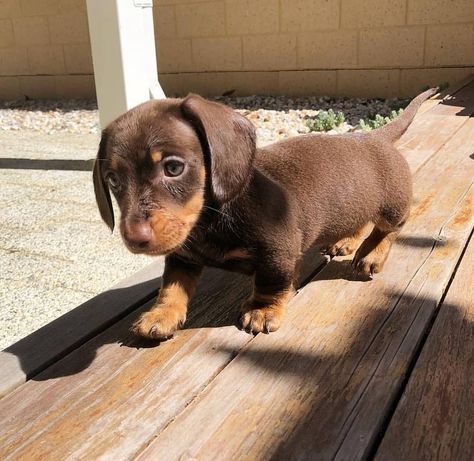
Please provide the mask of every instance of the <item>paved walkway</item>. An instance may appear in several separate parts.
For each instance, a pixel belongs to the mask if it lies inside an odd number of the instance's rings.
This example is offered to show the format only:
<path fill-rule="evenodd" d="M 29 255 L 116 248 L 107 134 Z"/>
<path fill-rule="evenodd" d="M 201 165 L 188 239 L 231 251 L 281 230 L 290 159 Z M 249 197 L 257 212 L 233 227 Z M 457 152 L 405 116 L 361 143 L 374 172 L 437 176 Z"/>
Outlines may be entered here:
<path fill-rule="evenodd" d="M 18 132 L 0 132 L 0 350 L 104 290 L 153 261 L 150 257 L 129 254 L 124 247 L 117 232 L 112 236 L 100 219 L 95 203 L 90 171 L 81 171 L 90 166 L 85 160 L 94 159 L 98 143 L 98 135 L 82 135 L 66 134 L 44 135 L 39 133 L 22 131 Z M 64 161 L 52 163 L 53 158 Z"/>

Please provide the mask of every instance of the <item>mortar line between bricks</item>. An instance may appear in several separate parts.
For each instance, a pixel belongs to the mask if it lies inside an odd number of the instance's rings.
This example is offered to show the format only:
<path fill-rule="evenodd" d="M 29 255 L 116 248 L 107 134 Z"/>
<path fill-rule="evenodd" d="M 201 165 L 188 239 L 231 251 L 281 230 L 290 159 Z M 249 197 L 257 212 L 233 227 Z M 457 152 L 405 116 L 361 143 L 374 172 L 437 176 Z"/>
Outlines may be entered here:
<path fill-rule="evenodd" d="M 314 68 L 291 68 L 283 70 L 253 70 L 249 69 L 244 71 L 240 70 L 217 70 L 195 71 L 171 72 L 161 72 L 161 75 L 175 76 L 182 74 L 221 74 L 244 73 L 273 73 L 296 72 L 304 72 L 345 71 L 369 71 L 392 70 L 398 70 L 402 71 L 409 70 L 425 70 L 456 69 L 468 69 L 474 67 L 474 62 L 471 64 L 451 65 L 426 67 L 421 65 L 409 66 L 385 66 L 364 68 L 352 67 L 336 67 Z"/>

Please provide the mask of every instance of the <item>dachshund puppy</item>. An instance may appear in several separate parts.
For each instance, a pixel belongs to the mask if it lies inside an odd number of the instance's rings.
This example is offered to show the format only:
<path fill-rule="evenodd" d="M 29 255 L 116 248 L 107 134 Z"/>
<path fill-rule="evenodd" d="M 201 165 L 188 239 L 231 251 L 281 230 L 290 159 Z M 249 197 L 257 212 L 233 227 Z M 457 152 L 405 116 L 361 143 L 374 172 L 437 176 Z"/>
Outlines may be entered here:
<path fill-rule="evenodd" d="M 330 256 L 354 253 L 353 266 L 359 272 L 368 276 L 381 271 L 392 244 L 408 217 L 412 197 L 411 176 L 406 161 L 392 145 L 407 129 L 421 103 L 436 92 L 431 89 L 415 98 L 400 117 L 391 123 L 373 132 L 336 135 L 309 134 L 284 140 L 257 150 L 255 129 L 251 122 L 228 107 L 191 94 L 185 98 L 149 101 L 120 116 L 103 131 L 93 175 L 96 198 L 103 221 L 113 230 L 114 216 L 109 189 L 113 192 L 121 212 L 120 229 L 125 244 L 132 252 L 166 256 L 162 287 L 156 304 L 152 310 L 143 314 L 132 328 L 138 335 L 156 339 L 167 339 L 185 322 L 188 303 L 193 294 L 203 266 L 211 266 L 254 275 L 254 294 L 243 304 L 238 321 L 240 327 L 250 333 L 269 333 L 279 328 L 292 288 L 298 261 L 311 246 L 324 243 Z M 371 222 L 374 228 L 364 241 L 363 230 Z"/>

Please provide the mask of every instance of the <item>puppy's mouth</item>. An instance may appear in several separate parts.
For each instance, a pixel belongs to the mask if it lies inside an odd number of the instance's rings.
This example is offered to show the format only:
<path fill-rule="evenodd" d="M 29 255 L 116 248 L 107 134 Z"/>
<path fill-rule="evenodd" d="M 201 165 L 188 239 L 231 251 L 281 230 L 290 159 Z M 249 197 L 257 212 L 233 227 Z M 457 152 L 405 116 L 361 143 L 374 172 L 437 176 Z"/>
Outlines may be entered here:
<path fill-rule="evenodd" d="M 121 234 L 124 242 L 129 251 L 135 254 L 143 254 L 152 256 L 165 255 L 170 253 L 181 247 L 186 240 L 192 227 L 191 223 L 187 223 L 174 219 L 156 219 L 152 218 L 151 220 L 129 223 L 128 224 L 122 223 L 121 228 Z"/>
<path fill-rule="evenodd" d="M 147 219 L 136 219 L 124 218 L 121 222 L 121 233 L 124 241 L 127 247 L 132 253 L 139 254 L 144 254 L 153 256 L 158 255 L 166 255 L 176 250 L 182 246 L 188 237 L 199 217 L 203 204 L 203 192 L 201 189 L 184 207 L 178 208 L 159 208 L 152 211 Z"/>
<path fill-rule="evenodd" d="M 131 241 L 129 236 L 128 238 L 126 234 L 122 233 L 123 240 L 128 250 L 135 254 L 143 254 L 153 256 L 166 255 L 180 248 L 186 240 L 188 234 L 187 232 L 179 236 L 173 235 L 172 237 L 164 235 L 157 236 L 152 230 L 149 240 L 141 239 L 144 241 Z"/>
<path fill-rule="evenodd" d="M 184 241 L 177 245 L 170 247 L 156 247 L 142 248 L 131 246 L 126 243 L 126 245 L 129 251 L 135 254 L 141 254 L 151 256 L 163 256 L 171 253 L 179 249 Z"/>

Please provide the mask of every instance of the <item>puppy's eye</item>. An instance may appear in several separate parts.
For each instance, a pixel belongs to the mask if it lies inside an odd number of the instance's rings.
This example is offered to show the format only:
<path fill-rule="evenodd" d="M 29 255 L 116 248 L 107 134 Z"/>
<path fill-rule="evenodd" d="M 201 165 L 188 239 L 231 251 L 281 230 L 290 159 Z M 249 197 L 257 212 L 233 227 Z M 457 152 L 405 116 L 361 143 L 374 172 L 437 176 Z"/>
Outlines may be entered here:
<path fill-rule="evenodd" d="M 107 174 L 106 179 L 108 183 L 113 190 L 118 190 L 120 187 L 120 181 L 117 174 L 112 172 L 111 172 Z"/>
<path fill-rule="evenodd" d="M 163 167 L 165 176 L 172 177 L 176 177 L 182 174 L 185 166 L 183 162 L 179 160 L 175 159 L 169 159 L 164 163 Z"/>

